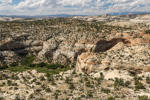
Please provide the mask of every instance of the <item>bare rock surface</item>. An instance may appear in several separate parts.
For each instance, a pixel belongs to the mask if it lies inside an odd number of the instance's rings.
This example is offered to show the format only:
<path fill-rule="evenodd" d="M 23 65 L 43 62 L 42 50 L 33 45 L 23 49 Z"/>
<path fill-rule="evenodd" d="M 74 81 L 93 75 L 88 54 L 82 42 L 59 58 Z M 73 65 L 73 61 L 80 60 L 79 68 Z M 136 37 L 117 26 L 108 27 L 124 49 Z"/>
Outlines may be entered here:
<path fill-rule="evenodd" d="M 39 100 L 43 99 L 50 100 L 97 100 L 95 99 L 104 100 L 115 98 L 117 100 L 137 100 L 141 98 L 150 98 L 150 91 L 149 87 L 150 81 L 150 28 L 149 20 L 150 18 L 149 14 L 135 15 L 129 14 L 131 15 L 125 15 L 113 16 L 109 15 L 95 16 L 84 16 L 86 17 L 79 16 L 72 18 L 57 18 L 38 20 L 26 21 L 28 20 L 16 21 L 8 21 L 0 23 L 1 28 L 0 37 L 0 69 L 2 69 L 0 72 L 0 97 L 10 100 L 16 99 L 19 100 Z M 30 61 L 25 66 L 22 63 L 25 58 Z M 30 62 L 32 57 L 35 57 L 33 63 Z M 52 75 L 38 72 L 54 73 Z M 71 67 L 75 65 L 75 69 Z M 6 71 L 4 67 L 8 67 Z M 56 71 L 60 71 L 59 75 Z M 9 70 L 15 71 L 14 72 L 8 71 Z M 16 67 L 11 67 L 11 65 Z M 31 56 L 31 58 L 27 57 Z"/>

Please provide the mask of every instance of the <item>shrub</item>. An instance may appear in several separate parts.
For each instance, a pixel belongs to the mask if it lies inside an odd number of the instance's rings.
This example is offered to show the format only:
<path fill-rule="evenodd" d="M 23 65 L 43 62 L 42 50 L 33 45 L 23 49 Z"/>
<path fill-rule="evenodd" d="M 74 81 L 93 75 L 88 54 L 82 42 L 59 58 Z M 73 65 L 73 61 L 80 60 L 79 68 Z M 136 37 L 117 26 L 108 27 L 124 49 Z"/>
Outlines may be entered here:
<path fill-rule="evenodd" d="M 72 74 L 76 74 L 76 73 L 75 69 L 72 73 Z"/>
<path fill-rule="evenodd" d="M 31 83 L 36 82 L 36 79 L 33 79 L 31 82 Z"/>
<path fill-rule="evenodd" d="M 18 84 L 16 83 L 12 83 L 12 86 L 18 86 Z"/>
<path fill-rule="evenodd" d="M 135 77 L 134 79 L 135 83 L 134 81 L 135 86 L 135 90 L 138 91 L 140 89 L 145 89 L 144 85 L 139 81 L 139 78 Z"/>
<path fill-rule="evenodd" d="M 65 82 L 69 84 L 71 83 L 72 79 L 71 79 L 68 77 L 67 76 Z"/>
<path fill-rule="evenodd" d="M 101 88 L 101 91 L 107 94 L 111 92 L 109 89 Z"/>
<path fill-rule="evenodd" d="M 83 94 L 79 97 L 84 98 L 86 96 Z"/>
<path fill-rule="evenodd" d="M 36 92 L 40 92 L 42 90 L 40 89 L 36 89 Z"/>
<path fill-rule="evenodd" d="M 7 80 L 7 83 L 10 87 L 12 85 L 12 81 L 11 80 Z"/>
<path fill-rule="evenodd" d="M 15 75 L 12 75 L 12 79 L 17 80 L 19 80 L 19 77 Z"/>
<path fill-rule="evenodd" d="M 150 34 L 150 30 L 148 30 L 144 31 L 148 34 Z"/>
<path fill-rule="evenodd" d="M 87 97 L 93 97 L 93 92 L 92 91 L 88 91 L 87 93 Z"/>
<path fill-rule="evenodd" d="M 124 80 L 120 78 L 119 80 L 119 78 L 115 78 L 114 84 L 114 88 L 117 89 L 119 89 L 120 86 L 124 86 L 125 87 L 126 86 L 127 87 L 131 84 L 130 81 L 128 81 L 124 82 Z"/>
<path fill-rule="evenodd" d="M 120 86 L 125 86 L 124 80 L 120 78 L 119 80 L 119 78 L 115 78 L 114 84 L 114 88 L 117 89 L 119 89 Z"/>
<path fill-rule="evenodd" d="M 60 91 L 61 90 L 56 90 L 53 95 L 55 98 L 55 99 L 59 99 L 58 98 Z"/>
<path fill-rule="evenodd" d="M 64 68 L 64 66 L 60 64 L 51 64 L 46 66 L 48 67 L 46 68 L 51 69 L 55 69 L 60 68 Z"/>
<path fill-rule="evenodd" d="M 101 84 L 102 78 L 96 78 L 97 83 L 100 84 Z"/>
<path fill-rule="evenodd" d="M 100 79 L 103 80 L 104 78 L 104 76 L 102 72 L 100 74 Z"/>
<path fill-rule="evenodd" d="M 124 84 L 124 86 L 128 87 L 131 83 L 129 82 L 131 81 L 126 81 Z"/>
<path fill-rule="evenodd" d="M 69 89 L 75 89 L 75 87 L 73 83 L 72 82 L 69 86 Z"/>
<path fill-rule="evenodd" d="M 51 75 L 48 73 L 46 73 L 46 77 L 50 77 Z"/>
<path fill-rule="evenodd" d="M 92 83 L 88 82 L 90 81 L 86 82 L 85 86 L 88 87 L 89 87 L 93 88 L 94 86 L 90 84 Z"/>
<path fill-rule="evenodd" d="M 42 89 L 46 89 L 46 85 L 44 84 L 42 84 L 41 87 Z"/>
<path fill-rule="evenodd" d="M 36 64 L 31 64 L 33 63 L 29 64 L 28 66 L 34 68 L 32 67 L 36 67 Z"/>
<path fill-rule="evenodd" d="M 29 95 L 29 99 L 31 99 L 35 97 L 33 96 L 35 95 L 31 94 Z"/>
<path fill-rule="evenodd" d="M 23 60 L 21 64 L 23 65 L 27 65 L 27 66 L 31 64 L 32 64 L 32 62 L 37 58 L 34 56 L 26 56 L 24 60 Z"/>
<path fill-rule="evenodd" d="M 78 97 L 77 100 L 81 100 L 81 97 Z"/>
<path fill-rule="evenodd" d="M 42 81 L 46 80 L 45 79 L 44 76 L 41 76 L 40 79 Z"/>
<path fill-rule="evenodd" d="M 14 90 L 18 90 L 18 87 L 14 87 Z"/>
<path fill-rule="evenodd" d="M 18 63 L 16 62 L 14 62 L 9 65 L 12 67 L 18 66 Z"/>
<path fill-rule="evenodd" d="M 41 67 L 46 67 L 48 65 L 46 63 L 42 62 L 37 65 L 37 66 L 43 68 Z"/>
<path fill-rule="evenodd" d="M 149 96 L 144 96 L 146 95 L 142 96 L 138 96 L 138 99 L 141 100 L 149 100 L 148 97 Z"/>
<path fill-rule="evenodd" d="M 54 78 L 51 76 L 50 76 L 46 79 L 49 81 L 54 81 Z"/>
<path fill-rule="evenodd" d="M 51 90 L 52 89 L 48 88 L 44 91 L 49 92 L 51 92 Z"/>
<path fill-rule="evenodd" d="M 36 82 L 36 85 L 41 85 L 41 83 L 40 82 Z"/>
<path fill-rule="evenodd" d="M 107 100 L 115 100 L 115 98 L 113 97 L 107 97 Z"/>
<path fill-rule="evenodd" d="M 135 83 L 135 90 L 138 91 L 140 89 L 145 89 L 144 85 L 140 82 L 138 81 L 136 82 Z"/>
<path fill-rule="evenodd" d="M 82 78 L 78 81 L 82 83 L 83 83 L 83 79 Z"/>
<path fill-rule="evenodd" d="M 0 83 L 0 87 L 1 87 L 5 86 L 5 82 L 4 81 L 1 85 Z"/>
<path fill-rule="evenodd" d="M 53 81 L 52 80 L 51 85 L 56 85 L 55 81 Z"/>
<path fill-rule="evenodd" d="M 0 69 L 4 69 L 8 68 L 8 65 L 4 64 L 3 66 L 0 66 Z"/>
<path fill-rule="evenodd" d="M 84 80 L 87 81 L 88 81 L 88 78 L 85 76 Z"/>
<path fill-rule="evenodd" d="M 4 98 L 2 97 L 0 97 L 0 100 L 4 100 Z"/>
<path fill-rule="evenodd" d="M 149 84 L 150 84 L 150 77 L 146 77 L 146 83 Z"/>
<path fill-rule="evenodd" d="M 37 99 L 40 100 L 45 100 L 47 99 L 41 98 Z"/>

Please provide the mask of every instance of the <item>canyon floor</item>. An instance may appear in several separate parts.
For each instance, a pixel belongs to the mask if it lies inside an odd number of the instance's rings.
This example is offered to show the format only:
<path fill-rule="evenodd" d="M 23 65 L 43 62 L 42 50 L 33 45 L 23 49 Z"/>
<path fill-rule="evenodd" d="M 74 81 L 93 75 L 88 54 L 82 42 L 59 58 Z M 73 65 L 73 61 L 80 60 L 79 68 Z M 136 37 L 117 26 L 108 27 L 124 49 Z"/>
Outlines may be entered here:
<path fill-rule="evenodd" d="M 150 14 L 138 14 L 134 15 L 130 14 L 131 15 L 125 15 L 113 16 L 109 15 L 93 16 L 78 16 L 71 18 L 60 18 L 42 19 L 40 20 L 32 18 L 28 19 L 14 18 L 1 18 L 0 27 L 0 100 L 149 100 L 150 98 L 150 27 Z"/>

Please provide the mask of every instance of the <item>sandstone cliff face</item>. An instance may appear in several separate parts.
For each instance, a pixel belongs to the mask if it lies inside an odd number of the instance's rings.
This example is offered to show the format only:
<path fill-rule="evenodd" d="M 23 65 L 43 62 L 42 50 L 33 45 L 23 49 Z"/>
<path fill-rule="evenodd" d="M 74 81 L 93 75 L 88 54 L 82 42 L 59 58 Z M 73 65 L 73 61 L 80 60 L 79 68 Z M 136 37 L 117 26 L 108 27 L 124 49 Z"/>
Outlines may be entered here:
<path fill-rule="evenodd" d="M 54 63 L 59 63 L 64 64 L 68 63 L 68 64 L 72 63 L 76 61 L 78 56 L 79 55 L 85 52 L 90 52 L 97 53 L 106 51 L 110 49 L 120 42 L 127 44 L 129 41 L 126 40 L 121 38 L 118 38 L 110 40 L 97 40 L 99 39 L 92 41 L 94 40 L 79 40 L 78 42 L 60 41 L 53 38 L 46 41 L 34 40 L 28 40 L 19 41 L 11 39 L 6 40 L 2 42 L 1 43 L 0 45 L 1 57 L 7 60 L 8 53 L 10 51 L 14 53 L 15 55 L 19 56 L 29 54 L 35 55 L 37 59 L 35 60 L 38 62 L 48 62 L 50 61 Z M 7 50 L 8 52 L 6 52 Z M 11 60 L 10 62 L 12 62 Z M 17 62 L 17 59 L 16 60 Z"/>
<path fill-rule="evenodd" d="M 149 52 L 150 46 L 148 45 L 143 45 L 139 46 L 139 45 L 137 46 L 131 46 L 119 48 L 118 50 L 111 50 L 106 52 L 100 53 L 84 53 L 78 57 L 77 62 L 76 68 L 77 72 L 82 73 L 82 72 L 89 73 L 97 72 L 101 70 L 110 69 L 119 69 L 131 71 L 135 71 L 136 73 L 144 71 L 149 71 L 150 61 L 147 59 L 150 59 L 150 50 Z M 147 70 L 144 69 L 147 68 Z"/>
<path fill-rule="evenodd" d="M 126 29 L 118 27 L 104 25 L 100 23 L 91 23 L 78 20 L 70 19 L 65 19 L 61 20 L 59 19 L 55 19 L 55 20 L 47 21 L 43 21 L 49 25 L 45 26 L 42 26 L 46 28 L 50 28 L 50 31 L 47 31 L 43 30 L 38 33 L 36 29 L 37 27 L 40 29 L 43 24 L 40 26 L 38 26 L 34 29 L 35 28 L 32 28 L 31 33 L 17 33 L 19 34 L 12 33 L 6 34 L 5 31 L 2 35 L 0 43 L 0 58 L 1 63 L 4 63 L 19 62 L 23 56 L 30 54 L 31 55 L 35 55 L 36 57 L 35 63 L 36 62 L 47 62 L 54 63 L 69 64 L 73 63 L 77 61 L 77 66 L 80 67 L 80 63 L 84 65 L 85 67 L 86 68 L 78 68 L 76 67 L 79 72 L 83 72 L 82 71 L 81 69 L 86 69 L 88 73 L 90 73 L 94 67 L 92 66 L 99 66 L 99 62 L 101 65 L 101 60 L 105 58 L 109 58 L 113 55 L 116 59 L 117 54 L 122 55 L 120 54 L 124 51 L 120 51 L 124 48 L 128 48 L 128 46 L 132 47 L 133 46 L 139 46 L 139 48 L 144 44 L 149 44 L 150 40 L 150 38 L 149 40 L 150 35 L 143 31 L 139 31 L 139 30 L 134 28 L 132 29 Z M 89 54 L 91 58 L 85 57 L 86 58 L 82 59 L 79 58 L 85 55 Z M 97 56 L 101 54 L 105 55 L 101 59 L 101 56 Z M 51 21 L 54 23 L 51 25 Z M 112 51 L 116 52 L 113 54 Z M 7 35 L 9 38 L 5 37 Z M 136 53 L 134 49 L 132 50 Z M 25 27 L 24 31 L 27 28 Z M 35 25 L 33 23 L 33 22 L 31 24 Z M 26 31 L 30 31 L 30 28 L 29 30 Z M 123 60 L 123 58 L 120 59 Z M 88 65 L 89 63 L 90 67 Z M 138 55 L 137 58 L 138 60 Z M 112 61 L 107 61 L 110 62 Z"/>

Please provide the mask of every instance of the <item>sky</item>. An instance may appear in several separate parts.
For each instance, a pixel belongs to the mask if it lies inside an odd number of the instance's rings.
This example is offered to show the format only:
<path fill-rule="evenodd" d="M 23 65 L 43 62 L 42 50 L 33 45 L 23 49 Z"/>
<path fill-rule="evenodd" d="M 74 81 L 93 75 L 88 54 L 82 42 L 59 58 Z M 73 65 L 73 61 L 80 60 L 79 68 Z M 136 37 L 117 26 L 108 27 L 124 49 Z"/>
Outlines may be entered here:
<path fill-rule="evenodd" d="M 100 15 L 105 14 L 120 13 L 129 12 L 127 13 L 136 12 L 150 12 L 150 0 L 0 0 L 0 15 L 49 15 L 62 14 L 81 15 Z"/>

